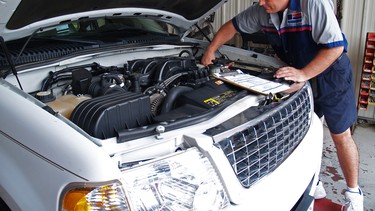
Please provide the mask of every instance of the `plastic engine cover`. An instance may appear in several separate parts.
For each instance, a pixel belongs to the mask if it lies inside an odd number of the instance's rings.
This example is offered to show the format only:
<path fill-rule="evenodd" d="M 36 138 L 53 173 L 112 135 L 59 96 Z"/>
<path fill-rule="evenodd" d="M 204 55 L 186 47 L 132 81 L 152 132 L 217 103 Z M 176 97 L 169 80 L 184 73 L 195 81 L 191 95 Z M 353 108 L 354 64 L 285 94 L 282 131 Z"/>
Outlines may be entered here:
<path fill-rule="evenodd" d="M 141 94 L 125 92 L 127 93 L 117 93 L 106 95 L 85 101 L 79 104 L 73 111 L 70 120 L 89 134 L 97 138 L 104 139 L 117 136 L 119 131 L 144 126 L 152 123 L 152 116 L 150 108 L 150 101 L 149 96 Z"/>

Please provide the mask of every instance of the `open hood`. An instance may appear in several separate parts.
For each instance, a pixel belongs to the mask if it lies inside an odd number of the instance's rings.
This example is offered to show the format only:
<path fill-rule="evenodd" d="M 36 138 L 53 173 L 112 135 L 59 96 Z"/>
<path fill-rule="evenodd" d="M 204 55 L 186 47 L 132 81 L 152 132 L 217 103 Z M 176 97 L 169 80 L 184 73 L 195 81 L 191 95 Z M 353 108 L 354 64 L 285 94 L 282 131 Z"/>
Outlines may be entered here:
<path fill-rule="evenodd" d="M 121 16 L 146 17 L 163 21 L 174 25 L 179 28 L 182 33 L 200 20 L 206 17 L 227 1 L 227 0 L 128 0 L 63 0 L 0 0 L 0 34 L 6 41 L 21 38 L 32 34 L 37 30 L 76 20 L 103 17 Z"/>

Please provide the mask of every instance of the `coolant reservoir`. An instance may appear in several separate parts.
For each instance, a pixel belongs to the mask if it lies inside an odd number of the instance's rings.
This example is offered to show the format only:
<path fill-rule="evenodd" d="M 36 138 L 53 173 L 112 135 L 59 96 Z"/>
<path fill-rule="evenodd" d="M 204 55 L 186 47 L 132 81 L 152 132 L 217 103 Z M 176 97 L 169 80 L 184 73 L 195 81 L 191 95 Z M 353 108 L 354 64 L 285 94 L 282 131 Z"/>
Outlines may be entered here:
<path fill-rule="evenodd" d="M 77 105 L 82 102 L 88 99 L 91 99 L 91 97 L 87 95 L 85 95 L 77 96 L 72 94 L 68 94 L 57 98 L 53 101 L 52 102 L 48 102 L 47 105 L 49 106 L 55 111 L 59 113 L 69 119 L 72 112 Z"/>

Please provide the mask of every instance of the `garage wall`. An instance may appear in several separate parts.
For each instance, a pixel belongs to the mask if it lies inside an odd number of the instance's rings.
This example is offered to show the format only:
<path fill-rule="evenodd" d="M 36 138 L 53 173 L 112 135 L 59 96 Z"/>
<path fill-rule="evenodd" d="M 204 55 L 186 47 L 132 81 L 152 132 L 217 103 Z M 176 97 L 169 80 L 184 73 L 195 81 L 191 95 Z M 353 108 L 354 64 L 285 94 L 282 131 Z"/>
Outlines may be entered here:
<path fill-rule="evenodd" d="M 362 65 L 364 57 L 365 44 L 367 32 L 375 32 L 375 19 L 373 18 L 373 14 L 375 10 L 375 0 L 343 0 L 343 18 L 341 24 L 342 29 L 346 36 L 348 40 L 349 44 L 348 54 L 351 59 L 354 74 L 355 78 L 356 96 L 356 101 L 358 97 L 360 83 L 362 70 Z M 369 105 L 367 110 L 358 110 L 358 117 L 365 119 L 375 120 L 375 106 Z"/>
<path fill-rule="evenodd" d="M 222 25 L 239 13 L 247 8 L 253 4 L 254 3 L 259 1 L 257 0 L 230 0 L 219 9 L 217 11 L 215 16 L 215 20 L 213 24 L 215 31 L 217 31 L 220 27 Z M 242 46 L 242 42 L 241 38 L 238 34 L 229 44 L 232 44 L 238 47 Z"/>
<path fill-rule="evenodd" d="M 254 3 L 259 1 L 255 0 L 232 0 L 230 1 L 229 1 L 222 7 L 218 10 L 216 14 L 216 18 L 214 24 L 214 28 L 217 29 L 227 21 L 239 13 L 253 4 Z"/>

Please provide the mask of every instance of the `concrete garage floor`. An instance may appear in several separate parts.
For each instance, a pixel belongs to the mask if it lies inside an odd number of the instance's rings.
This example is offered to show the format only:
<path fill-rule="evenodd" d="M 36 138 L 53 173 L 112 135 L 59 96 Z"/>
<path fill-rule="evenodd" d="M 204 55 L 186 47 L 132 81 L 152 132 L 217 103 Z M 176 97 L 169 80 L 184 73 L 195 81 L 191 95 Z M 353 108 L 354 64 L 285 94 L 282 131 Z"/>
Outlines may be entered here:
<path fill-rule="evenodd" d="M 353 137 L 358 147 L 360 156 L 359 177 L 359 184 L 364 193 L 364 211 L 375 211 L 375 124 L 364 124 L 358 124 L 354 129 Z M 324 185 L 327 195 L 326 199 L 328 199 L 337 204 L 344 204 L 344 197 L 342 193 L 346 186 L 341 169 L 338 163 L 336 152 L 333 142 L 330 136 L 328 128 L 324 125 L 324 142 L 322 162 L 321 173 L 320 178 Z"/>

